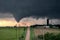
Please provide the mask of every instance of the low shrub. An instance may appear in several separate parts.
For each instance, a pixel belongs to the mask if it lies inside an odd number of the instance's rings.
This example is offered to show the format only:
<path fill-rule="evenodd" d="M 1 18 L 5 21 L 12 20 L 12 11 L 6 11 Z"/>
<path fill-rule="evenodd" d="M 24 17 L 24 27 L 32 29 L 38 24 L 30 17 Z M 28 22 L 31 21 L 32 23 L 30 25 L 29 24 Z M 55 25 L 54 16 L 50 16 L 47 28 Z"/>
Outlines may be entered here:
<path fill-rule="evenodd" d="M 43 39 L 44 36 L 44 40 L 60 40 L 60 33 L 58 34 L 48 33 L 47 31 L 46 35 L 45 33 L 43 37 L 43 35 L 38 35 L 38 39 Z"/>

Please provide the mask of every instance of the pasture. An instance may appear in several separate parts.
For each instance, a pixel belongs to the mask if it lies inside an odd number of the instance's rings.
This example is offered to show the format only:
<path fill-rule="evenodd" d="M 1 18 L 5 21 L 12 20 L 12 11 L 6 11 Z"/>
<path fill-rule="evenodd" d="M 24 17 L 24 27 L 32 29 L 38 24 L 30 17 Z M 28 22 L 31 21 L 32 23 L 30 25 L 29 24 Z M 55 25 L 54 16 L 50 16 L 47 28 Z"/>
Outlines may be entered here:
<path fill-rule="evenodd" d="M 27 27 L 0 27 L 0 40 L 25 40 L 26 37 L 26 33 L 27 33 L 26 31 L 27 31 Z M 53 33 L 53 35 L 56 35 L 59 34 L 60 35 L 59 33 L 60 33 L 60 29 L 53 29 L 53 28 L 39 28 L 39 27 L 38 28 L 32 28 L 32 27 L 30 27 L 30 40 L 43 40 L 43 39 L 46 40 L 44 39 L 44 34 L 47 37 L 46 39 L 52 35 L 50 34 L 49 33 Z M 49 35 L 48 37 L 46 35 Z M 43 39 L 40 39 L 40 38 L 43 38 Z M 48 34 L 45 33 L 48 33 Z M 46 35 L 45 34 L 46 34 Z M 60 36 L 59 36 L 60 37 Z M 57 38 L 58 38 L 58 37 Z"/>
<path fill-rule="evenodd" d="M 26 28 L 22 27 L 23 28 L 19 28 L 9 27 L 3 27 L 1 28 L 0 26 L 0 40 L 24 40 L 26 35 Z"/>
<path fill-rule="evenodd" d="M 32 29 L 30 36 L 31 34 L 31 40 L 45 40 L 44 37 L 45 34 L 48 33 L 53 33 L 55 35 L 60 34 L 60 29 L 56 29 L 50 28 L 41 28 L 37 27 L 39 28 L 31 28 L 31 31 Z M 43 37 L 43 39 L 41 39 L 38 37 Z"/>

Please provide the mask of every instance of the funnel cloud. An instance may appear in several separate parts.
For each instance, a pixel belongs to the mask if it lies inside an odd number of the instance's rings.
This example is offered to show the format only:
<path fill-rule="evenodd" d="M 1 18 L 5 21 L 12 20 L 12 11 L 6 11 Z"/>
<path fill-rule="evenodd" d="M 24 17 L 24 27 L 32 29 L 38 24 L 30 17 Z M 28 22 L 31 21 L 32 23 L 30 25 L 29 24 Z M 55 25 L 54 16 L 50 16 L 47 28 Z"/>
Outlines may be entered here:
<path fill-rule="evenodd" d="M 4 13 L 2 14 L 9 12 L 14 15 L 15 18 L 18 23 L 20 19 L 24 17 L 35 16 L 39 18 L 39 17 L 43 17 L 54 18 L 59 18 L 60 20 L 60 1 L 58 0 L 0 0 L 0 13 Z"/>

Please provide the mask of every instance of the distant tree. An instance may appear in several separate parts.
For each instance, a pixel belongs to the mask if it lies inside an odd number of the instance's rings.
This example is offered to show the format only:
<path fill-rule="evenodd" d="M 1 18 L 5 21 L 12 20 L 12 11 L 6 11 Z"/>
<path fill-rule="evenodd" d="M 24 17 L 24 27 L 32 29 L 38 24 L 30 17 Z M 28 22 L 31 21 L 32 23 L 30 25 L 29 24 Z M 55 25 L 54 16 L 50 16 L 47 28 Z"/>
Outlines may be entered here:
<path fill-rule="evenodd" d="M 53 28 L 53 26 L 50 26 L 50 28 Z"/>
<path fill-rule="evenodd" d="M 34 25 L 29 26 L 35 28 L 39 26 L 41 26 L 37 24 L 35 25 Z"/>
<path fill-rule="evenodd" d="M 17 26 L 14 26 L 15 29 Z"/>
<path fill-rule="evenodd" d="M 59 30 L 60 29 L 60 25 L 58 25 Z"/>

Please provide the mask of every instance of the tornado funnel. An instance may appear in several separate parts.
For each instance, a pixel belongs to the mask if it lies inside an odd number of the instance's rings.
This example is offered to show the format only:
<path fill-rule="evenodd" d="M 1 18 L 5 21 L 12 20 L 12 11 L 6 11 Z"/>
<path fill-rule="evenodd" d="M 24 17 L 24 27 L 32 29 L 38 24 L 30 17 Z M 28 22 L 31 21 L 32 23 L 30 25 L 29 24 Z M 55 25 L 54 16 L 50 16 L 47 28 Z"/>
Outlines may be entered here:
<path fill-rule="evenodd" d="M 19 22 L 20 21 L 22 17 L 18 14 L 14 14 L 14 17 L 17 22 Z"/>
<path fill-rule="evenodd" d="M 31 8 L 20 8 L 20 9 L 15 11 L 15 13 L 13 13 L 13 17 L 14 16 L 16 21 L 18 22 L 22 19 L 20 18 L 31 16 L 30 12 L 31 14 Z"/>
<path fill-rule="evenodd" d="M 21 18 L 22 17 L 19 17 L 15 15 L 14 16 L 16 21 L 19 22 Z"/>

